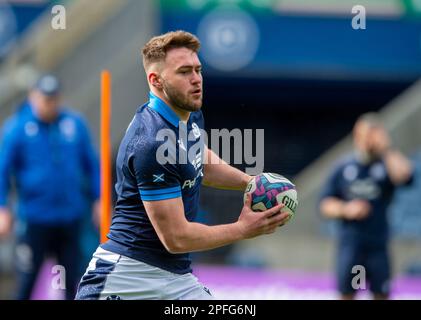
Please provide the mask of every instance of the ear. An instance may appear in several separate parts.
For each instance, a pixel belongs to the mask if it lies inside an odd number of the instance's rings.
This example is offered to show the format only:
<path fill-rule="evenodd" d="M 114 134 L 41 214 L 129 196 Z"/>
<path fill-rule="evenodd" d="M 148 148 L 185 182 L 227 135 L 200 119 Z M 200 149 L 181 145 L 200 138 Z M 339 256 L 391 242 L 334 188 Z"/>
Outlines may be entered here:
<path fill-rule="evenodd" d="M 158 74 L 154 72 L 150 72 L 148 75 L 148 80 L 151 85 L 158 89 L 162 89 L 162 84 L 161 79 Z"/>

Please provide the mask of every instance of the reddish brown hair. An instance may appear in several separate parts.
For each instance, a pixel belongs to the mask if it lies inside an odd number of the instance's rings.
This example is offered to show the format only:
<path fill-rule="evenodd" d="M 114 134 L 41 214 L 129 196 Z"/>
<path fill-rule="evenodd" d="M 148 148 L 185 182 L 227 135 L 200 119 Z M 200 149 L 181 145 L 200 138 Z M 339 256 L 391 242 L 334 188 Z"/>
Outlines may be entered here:
<path fill-rule="evenodd" d="M 200 48 L 200 42 L 198 38 L 194 35 L 188 32 L 179 30 L 179 31 L 170 32 L 151 38 L 145 45 L 142 50 L 143 64 L 146 71 L 152 63 L 163 61 L 165 60 L 166 54 L 170 49 L 176 48 L 180 48 L 184 47 L 189 49 L 197 53 Z"/>

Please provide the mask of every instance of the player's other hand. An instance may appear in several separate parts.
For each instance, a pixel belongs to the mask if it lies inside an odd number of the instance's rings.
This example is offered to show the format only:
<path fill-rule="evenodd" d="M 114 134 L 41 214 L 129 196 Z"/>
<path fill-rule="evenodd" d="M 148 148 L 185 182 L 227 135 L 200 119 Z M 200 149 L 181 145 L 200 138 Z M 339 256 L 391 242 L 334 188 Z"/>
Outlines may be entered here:
<path fill-rule="evenodd" d="M 259 212 L 254 212 L 251 208 L 251 196 L 248 192 L 246 195 L 246 200 L 237 223 L 241 229 L 242 234 L 244 239 L 252 238 L 261 235 L 265 234 L 269 234 L 275 232 L 279 225 L 283 225 L 288 221 L 290 217 L 288 212 L 282 212 L 282 208 L 284 207 L 284 204 L 280 204 L 272 208 L 265 211 Z"/>
<path fill-rule="evenodd" d="M 13 217 L 11 213 L 8 209 L 4 208 L 0 208 L 0 239 L 8 237 L 11 233 L 13 224 Z"/>
<path fill-rule="evenodd" d="M 364 219 L 370 214 L 371 210 L 371 206 L 369 202 L 364 200 L 357 199 L 349 201 L 345 204 L 344 209 L 344 218 L 350 220 L 362 220 Z"/>

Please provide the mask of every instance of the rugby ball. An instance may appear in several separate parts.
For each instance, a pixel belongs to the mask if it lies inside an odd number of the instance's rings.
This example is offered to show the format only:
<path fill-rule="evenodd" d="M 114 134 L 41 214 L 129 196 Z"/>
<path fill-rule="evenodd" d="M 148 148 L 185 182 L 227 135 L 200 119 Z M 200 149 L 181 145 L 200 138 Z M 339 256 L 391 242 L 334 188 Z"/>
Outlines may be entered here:
<path fill-rule="evenodd" d="M 298 203 L 297 191 L 295 185 L 289 180 L 283 176 L 275 173 L 261 173 L 261 174 L 254 176 L 249 182 L 245 190 L 244 197 L 244 201 L 245 203 L 247 193 L 250 193 L 252 202 L 251 207 L 253 211 L 264 211 L 273 207 L 282 202 L 285 206 L 282 210 L 290 213 L 290 220 L 295 214 Z"/>

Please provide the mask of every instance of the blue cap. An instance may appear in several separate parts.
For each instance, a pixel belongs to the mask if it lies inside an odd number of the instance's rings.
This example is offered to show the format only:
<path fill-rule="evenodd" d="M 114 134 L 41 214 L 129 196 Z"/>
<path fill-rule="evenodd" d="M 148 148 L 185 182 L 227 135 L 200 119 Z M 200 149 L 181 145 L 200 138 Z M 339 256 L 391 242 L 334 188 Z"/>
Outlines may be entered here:
<path fill-rule="evenodd" d="M 60 92 L 61 86 L 59 81 L 55 76 L 51 75 L 44 75 L 40 77 L 36 83 L 34 88 L 39 91 L 43 94 L 47 96 L 54 96 L 56 95 Z"/>

